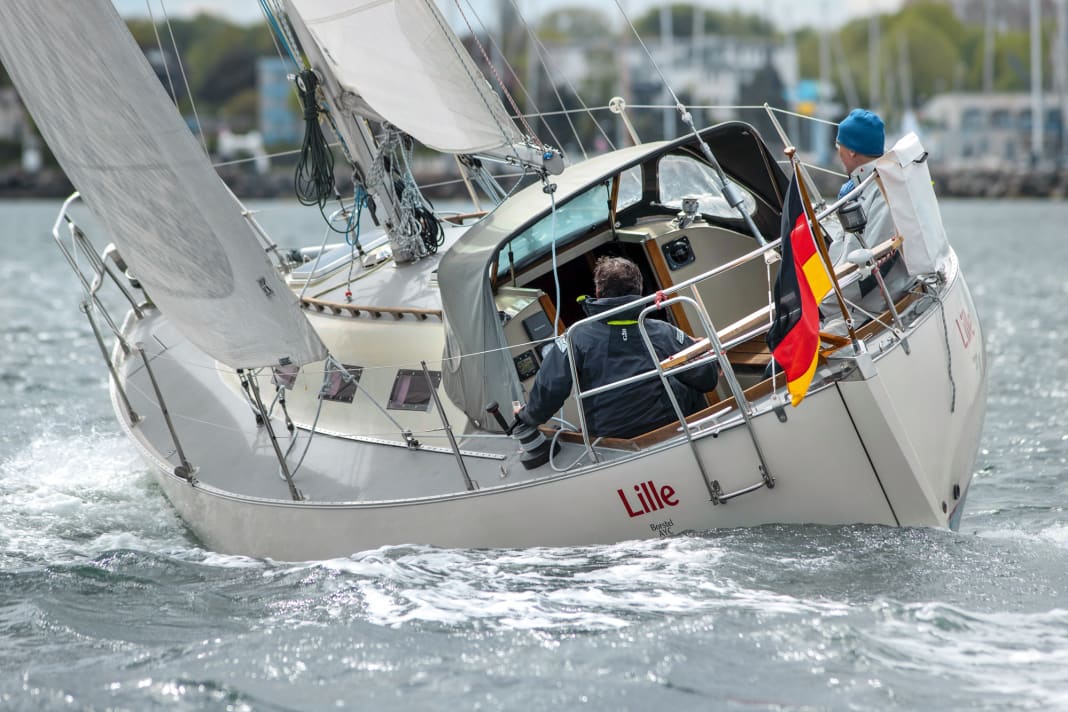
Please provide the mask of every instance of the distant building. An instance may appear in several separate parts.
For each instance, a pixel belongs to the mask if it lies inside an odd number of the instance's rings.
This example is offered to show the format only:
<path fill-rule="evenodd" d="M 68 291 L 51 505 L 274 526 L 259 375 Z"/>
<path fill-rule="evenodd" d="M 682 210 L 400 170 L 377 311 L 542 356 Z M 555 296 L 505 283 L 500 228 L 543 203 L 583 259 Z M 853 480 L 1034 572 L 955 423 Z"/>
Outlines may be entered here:
<path fill-rule="evenodd" d="M 939 95 L 928 101 L 920 111 L 921 132 L 925 147 L 949 170 L 973 168 L 995 169 L 1006 166 L 1024 166 L 1032 164 L 1032 99 L 1030 93 L 969 93 L 959 92 Z M 1058 96 L 1047 93 L 1042 100 L 1043 113 L 1042 144 L 1039 162 L 1056 162 L 1065 153 L 1064 119 Z"/>
<path fill-rule="evenodd" d="M 717 121 L 739 118 L 753 118 L 739 115 L 738 110 L 729 108 L 743 103 L 742 89 L 770 65 L 784 86 L 795 86 L 799 77 L 797 57 L 793 48 L 765 38 L 739 38 L 722 35 L 707 35 L 692 41 L 677 39 L 668 42 L 656 41 L 647 43 L 653 57 L 676 92 L 683 91 L 690 95 L 693 104 L 720 107 L 709 112 L 710 117 Z M 628 65 L 632 72 L 649 73 L 649 59 L 639 47 L 632 47 Z M 765 97 L 772 106 L 783 106 L 787 96 Z"/>
<path fill-rule="evenodd" d="M 286 145 L 295 146 L 301 142 L 303 129 L 302 118 L 295 107 L 294 83 L 288 76 L 293 72 L 292 64 L 278 57 L 262 57 L 257 60 L 257 78 L 259 94 L 259 132 L 262 136 L 263 142 L 268 146 Z"/>
<path fill-rule="evenodd" d="M 766 38 L 743 38 L 718 35 L 708 35 L 697 38 L 646 39 L 646 47 L 669 85 L 688 107 L 719 107 L 715 109 L 693 111 L 695 123 L 699 126 L 730 119 L 752 120 L 760 112 L 741 112 L 735 108 L 741 103 L 744 88 L 770 67 L 785 88 L 795 86 L 799 76 L 797 55 L 794 48 Z M 621 95 L 633 106 L 654 104 L 672 106 L 673 102 L 644 48 L 637 44 L 609 46 L 591 43 L 587 46 L 567 43 L 547 46 L 554 83 L 560 88 L 570 84 L 583 94 L 583 85 L 607 75 L 614 78 L 610 93 Z M 641 135 L 642 140 L 661 139 L 665 133 L 675 137 L 673 110 L 667 109 L 654 122 L 636 121 L 646 126 L 657 125 L 652 135 Z M 782 107 L 788 100 L 788 96 L 771 96 L 763 98 L 774 106 Z M 608 55 L 614 64 L 608 72 L 601 66 Z M 647 118 L 650 112 L 633 108 Z M 611 125 L 613 120 L 599 113 Z M 661 117 L 666 123 L 661 128 Z"/>

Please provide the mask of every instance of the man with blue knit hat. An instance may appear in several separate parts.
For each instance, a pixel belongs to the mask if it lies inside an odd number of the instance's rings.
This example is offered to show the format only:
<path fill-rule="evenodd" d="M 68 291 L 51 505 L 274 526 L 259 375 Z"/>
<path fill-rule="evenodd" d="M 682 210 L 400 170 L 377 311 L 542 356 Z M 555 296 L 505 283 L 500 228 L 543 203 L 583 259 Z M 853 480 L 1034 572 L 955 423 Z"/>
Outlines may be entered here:
<path fill-rule="evenodd" d="M 839 125 L 836 141 L 838 156 L 849 177 L 839 192 L 838 199 L 851 192 L 875 171 L 877 161 L 885 151 L 885 128 L 883 120 L 876 113 L 858 108 L 851 111 Z M 871 181 L 855 198 L 861 206 L 868 221 L 862 236 L 866 247 L 873 248 L 891 238 L 897 233 L 885 197 L 877 182 Z M 866 313 L 879 314 L 886 309 L 885 299 L 877 288 L 874 276 L 856 283 L 856 289 L 848 289 L 845 295 L 848 300 L 860 306 Z M 903 293 L 911 280 L 899 252 L 895 251 L 879 265 L 889 292 L 896 299 Z M 849 246 L 847 239 L 840 248 L 837 260 L 832 253 L 832 261 L 838 265 L 856 245 Z M 868 320 L 861 315 L 857 315 L 859 323 Z"/>

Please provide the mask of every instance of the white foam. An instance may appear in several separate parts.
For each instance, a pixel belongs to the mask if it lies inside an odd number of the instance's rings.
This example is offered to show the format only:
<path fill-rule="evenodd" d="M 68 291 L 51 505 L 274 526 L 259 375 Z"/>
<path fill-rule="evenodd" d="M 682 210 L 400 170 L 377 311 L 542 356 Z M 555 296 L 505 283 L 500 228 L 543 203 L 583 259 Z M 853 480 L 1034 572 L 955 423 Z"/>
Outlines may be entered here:
<path fill-rule="evenodd" d="M 5 554 L 29 560 L 52 561 L 93 556 L 103 551 L 122 548 L 153 551 L 161 549 L 187 548 L 190 544 L 182 526 L 128 440 L 119 434 L 90 432 L 85 434 L 59 435 L 46 429 L 12 457 L 0 463 L 0 539 L 6 540 Z"/>

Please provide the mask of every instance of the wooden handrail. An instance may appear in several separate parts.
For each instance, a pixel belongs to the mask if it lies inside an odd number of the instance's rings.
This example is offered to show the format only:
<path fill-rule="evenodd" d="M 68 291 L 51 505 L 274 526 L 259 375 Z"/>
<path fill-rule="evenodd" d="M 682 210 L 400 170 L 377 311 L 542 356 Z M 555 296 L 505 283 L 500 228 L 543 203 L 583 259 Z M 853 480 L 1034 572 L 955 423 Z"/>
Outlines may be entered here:
<path fill-rule="evenodd" d="M 357 317 L 365 313 L 374 318 L 379 318 L 384 314 L 392 315 L 396 320 L 408 315 L 413 316 L 420 320 L 424 320 L 431 316 L 442 319 L 442 311 L 438 309 L 407 307 L 389 307 L 362 305 L 335 302 L 306 297 L 301 299 L 301 308 L 310 308 L 320 312 L 328 311 L 336 315 L 348 314 L 353 317 Z"/>
<path fill-rule="evenodd" d="M 672 368 L 711 350 L 711 344 L 710 339 L 706 337 L 699 340 L 690 346 L 660 361 L 661 368 L 665 370 Z"/>

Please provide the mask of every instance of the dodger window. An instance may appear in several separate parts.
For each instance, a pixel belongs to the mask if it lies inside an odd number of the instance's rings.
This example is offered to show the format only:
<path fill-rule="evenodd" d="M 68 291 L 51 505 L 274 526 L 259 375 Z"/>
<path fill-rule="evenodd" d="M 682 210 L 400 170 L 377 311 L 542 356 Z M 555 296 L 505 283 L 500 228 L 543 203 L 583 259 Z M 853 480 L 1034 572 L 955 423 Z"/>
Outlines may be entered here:
<path fill-rule="evenodd" d="M 729 204 L 719 187 L 718 180 L 713 169 L 705 163 L 690 156 L 674 154 L 661 159 L 658 166 L 660 201 L 663 205 L 681 210 L 683 198 L 696 197 L 698 201 L 698 211 L 705 215 L 730 219 L 739 217 L 739 213 Z M 748 191 L 732 181 L 728 179 L 742 195 L 746 212 L 752 215 L 756 209 L 756 201 Z"/>
<path fill-rule="evenodd" d="M 571 239 L 599 225 L 607 225 L 609 214 L 610 188 L 613 180 L 609 179 L 590 188 L 557 208 L 555 218 L 555 236 L 558 249 Z M 507 274 L 512 266 L 518 269 L 549 252 L 554 236 L 554 217 L 550 213 L 503 245 L 498 258 L 498 274 Z M 641 201 L 641 170 L 638 165 L 620 173 L 621 178 L 617 206 L 617 211 Z"/>

